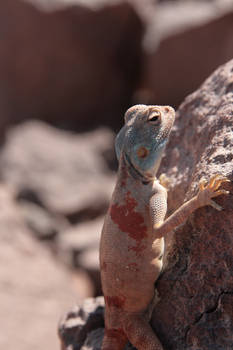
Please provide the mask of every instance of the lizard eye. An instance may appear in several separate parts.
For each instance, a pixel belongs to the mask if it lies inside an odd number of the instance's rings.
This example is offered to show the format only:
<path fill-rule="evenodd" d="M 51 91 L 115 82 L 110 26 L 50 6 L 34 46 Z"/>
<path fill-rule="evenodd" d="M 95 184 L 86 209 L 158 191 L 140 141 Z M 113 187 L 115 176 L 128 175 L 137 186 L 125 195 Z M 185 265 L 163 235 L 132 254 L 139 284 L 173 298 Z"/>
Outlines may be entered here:
<path fill-rule="evenodd" d="M 161 119 L 161 112 L 159 110 L 155 110 L 157 111 L 154 111 L 150 114 L 148 118 L 148 122 L 155 124 L 159 124 L 159 123 Z"/>

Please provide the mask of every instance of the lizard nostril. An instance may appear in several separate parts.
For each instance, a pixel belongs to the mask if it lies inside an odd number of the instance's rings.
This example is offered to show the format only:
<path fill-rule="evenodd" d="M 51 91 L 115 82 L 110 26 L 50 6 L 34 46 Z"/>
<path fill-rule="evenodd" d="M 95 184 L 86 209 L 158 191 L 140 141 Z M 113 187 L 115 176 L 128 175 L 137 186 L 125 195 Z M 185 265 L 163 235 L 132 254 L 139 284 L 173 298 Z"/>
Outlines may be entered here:
<path fill-rule="evenodd" d="M 146 158 L 149 152 L 147 148 L 143 147 L 141 147 L 137 150 L 137 154 L 139 158 Z"/>

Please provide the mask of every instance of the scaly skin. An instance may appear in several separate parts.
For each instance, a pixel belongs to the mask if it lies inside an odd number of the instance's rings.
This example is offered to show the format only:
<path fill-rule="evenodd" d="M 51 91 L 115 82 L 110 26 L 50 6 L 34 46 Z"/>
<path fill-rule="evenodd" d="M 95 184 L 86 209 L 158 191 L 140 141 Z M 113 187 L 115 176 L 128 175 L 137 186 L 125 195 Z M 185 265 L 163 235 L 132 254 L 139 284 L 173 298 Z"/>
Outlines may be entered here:
<path fill-rule="evenodd" d="M 101 350 L 122 350 L 128 340 L 139 350 L 163 350 L 162 345 L 148 323 L 148 311 L 153 300 L 154 292 L 154 283 L 157 279 L 162 269 L 164 248 L 164 237 L 176 227 L 185 221 L 190 214 L 196 209 L 206 205 L 211 205 L 218 210 L 222 209 L 211 199 L 228 191 L 218 189 L 223 181 L 228 181 L 225 177 L 217 175 L 212 178 L 209 184 L 204 181 L 200 182 L 198 194 L 183 205 L 164 221 L 167 209 L 167 191 L 159 182 L 155 176 L 160 163 L 161 157 L 175 118 L 175 111 L 170 106 L 155 106 L 137 105 L 129 109 L 125 115 L 125 125 L 119 133 L 116 139 L 116 151 L 119 162 L 118 178 L 109 209 L 106 216 L 102 232 L 100 248 L 100 262 L 102 286 L 106 305 L 105 314 L 105 333 Z"/>

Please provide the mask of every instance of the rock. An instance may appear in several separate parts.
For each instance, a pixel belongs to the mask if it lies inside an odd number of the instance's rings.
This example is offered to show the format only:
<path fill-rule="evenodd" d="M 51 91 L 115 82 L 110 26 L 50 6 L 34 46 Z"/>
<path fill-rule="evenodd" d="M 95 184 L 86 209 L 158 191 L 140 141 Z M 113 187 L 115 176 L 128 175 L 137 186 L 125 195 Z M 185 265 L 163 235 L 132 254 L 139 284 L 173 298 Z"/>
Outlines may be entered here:
<path fill-rule="evenodd" d="M 84 280 L 78 277 L 79 281 L 79 290 L 75 289 L 72 276 L 64 269 L 62 265 L 59 266 L 57 262 L 49 252 L 45 249 L 33 238 L 31 233 L 25 225 L 19 207 L 14 201 L 14 192 L 7 187 L 1 184 L 0 189 L 0 264 L 0 298 L 1 320 L 0 345 L 0 349 L 14 349 L 19 348 L 25 350 L 58 349 L 58 341 L 55 333 L 55 329 L 58 319 L 64 311 L 66 309 L 76 302 L 81 302 L 88 294 L 83 286 Z"/>
<path fill-rule="evenodd" d="M 61 345 L 62 350 L 100 350 L 104 333 L 104 301 L 103 297 L 98 297 L 96 298 L 90 298 L 86 299 L 82 305 L 73 307 L 63 318 L 60 323 L 58 332 L 60 337 Z M 129 343 L 125 346 L 124 350 L 137 350 Z"/>
<path fill-rule="evenodd" d="M 65 230 L 60 232 L 58 239 L 58 248 L 61 254 L 65 256 L 68 255 L 72 255 L 72 260 L 75 260 L 76 264 L 79 265 L 79 255 L 84 252 L 88 250 L 98 248 L 102 228 L 104 220 L 104 217 L 101 217 L 94 220 L 81 223 L 70 227 Z"/>
<path fill-rule="evenodd" d="M 171 135 L 160 169 L 160 173 L 166 173 L 170 180 L 169 203 L 169 207 L 173 212 L 184 200 L 186 200 L 197 191 L 197 183 L 201 177 L 211 178 L 211 174 L 222 172 L 226 175 L 231 176 L 232 170 L 232 106 L 233 80 L 233 61 L 231 60 L 213 73 L 202 85 L 198 90 L 186 98 L 176 113 L 176 119 L 175 126 Z"/>
<path fill-rule="evenodd" d="M 104 334 L 104 328 L 99 328 L 97 329 L 92 331 L 87 334 L 87 337 L 84 344 L 81 348 L 81 350 L 101 350 L 102 341 Z"/>
<path fill-rule="evenodd" d="M 204 2 L 187 2 L 183 1 L 181 2 L 167 3 L 166 6 L 157 6 L 156 13 L 147 36 L 146 40 L 148 48 L 144 61 L 144 67 L 142 75 L 141 89 L 137 95 L 137 101 L 158 104 L 169 104 L 177 107 L 187 95 L 199 87 L 203 80 L 207 78 L 210 73 L 220 65 L 231 59 L 233 55 L 232 26 L 233 20 L 233 5 L 228 3 L 229 6 L 220 3 Z"/>
<path fill-rule="evenodd" d="M 131 102 L 131 97 L 139 78 L 142 51 L 141 46 L 143 31 L 142 22 L 133 7 L 125 1 L 117 4 L 106 1 L 97 9 L 93 9 L 84 5 L 83 1 L 76 0 L 71 2 L 63 1 L 63 6 L 58 6 L 61 1 L 52 1 L 46 11 L 46 1 L 37 1 L 9 0 L 0 2 L 0 14 L 1 30 L 4 34 L 1 39 L 0 70 L 1 80 L 0 103 L 0 112 L 1 116 L 0 131 L 10 123 L 27 118 L 41 119 L 77 130 L 92 129 L 98 125 L 105 124 L 117 127 L 119 123 L 119 119 Z"/>
<path fill-rule="evenodd" d="M 185 224 L 176 230 L 168 257 L 167 265 L 157 285 L 161 300 L 156 306 L 152 320 L 153 327 L 159 335 L 165 348 L 177 350 L 211 349 L 228 350 L 233 349 L 233 317 L 232 313 L 233 293 L 233 250 L 232 231 L 233 223 L 231 194 L 214 199 L 224 208 L 221 213 L 209 206 L 200 209 L 193 214 Z M 232 181 L 233 177 L 233 143 L 232 132 L 233 110 L 233 59 L 213 73 L 196 92 L 186 98 L 177 113 L 177 120 L 166 151 L 162 169 L 171 180 L 170 198 L 169 203 L 173 210 L 196 193 L 198 181 L 203 177 L 208 179 L 216 173 L 220 173 L 226 176 Z M 232 182 L 221 186 L 232 193 Z"/>
<path fill-rule="evenodd" d="M 104 328 L 98 328 L 98 329 L 91 331 L 88 333 L 85 341 L 83 346 L 82 346 L 80 350 L 101 350 L 102 341 L 104 334 Z M 136 350 L 129 342 L 124 348 L 124 350 Z"/>
<path fill-rule="evenodd" d="M 71 349 L 80 350 L 86 338 L 88 333 L 96 329 L 104 326 L 103 310 L 104 302 L 103 296 L 96 298 L 92 298 L 86 299 L 83 305 L 74 307 L 71 311 L 67 313 L 61 321 L 59 325 L 59 335 L 62 345 L 62 349 Z"/>
<path fill-rule="evenodd" d="M 60 251 L 60 255 L 63 256 L 64 261 L 67 261 L 75 266 L 79 266 L 80 260 L 80 254 L 89 250 L 98 249 L 99 245 L 100 237 L 103 224 L 104 220 L 104 217 L 101 217 L 94 220 L 85 222 L 69 227 L 65 230 L 61 231 L 58 237 L 57 242 L 58 250 Z"/>
<path fill-rule="evenodd" d="M 95 294 L 93 295 L 98 295 L 102 294 L 102 290 L 100 277 L 99 262 L 99 246 L 95 248 L 89 249 L 80 254 L 78 261 L 79 267 L 86 271 L 91 278 L 94 284 L 95 288 Z"/>
<path fill-rule="evenodd" d="M 31 230 L 39 240 L 48 241 L 56 240 L 55 239 L 62 228 L 65 229 L 69 224 L 62 218 L 53 215 L 40 206 L 36 204 L 29 202 L 25 200 L 20 202 L 20 209 L 25 222 Z"/>
<path fill-rule="evenodd" d="M 101 232 L 104 220 L 104 217 L 101 217 L 94 220 L 81 223 L 71 227 L 64 231 L 59 234 L 57 241 L 57 248 L 59 257 L 69 265 L 74 267 L 80 269 L 84 270 L 89 276 L 93 283 L 95 288 L 94 295 L 98 295 L 102 294 L 100 278 L 99 263 L 99 244 Z"/>
<path fill-rule="evenodd" d="M 0 158 L 0 173 L 3 180 L 7 183 L 12 185 L 16 190 L 20 199 L 24 199 L 35 202 L 47 210 L 54 215 L 59 215 L 67 217 L 72 223 L 89 218 L 94 218 L 106 211 L 112 190 L 114 181 L 113 173 L 109 168 L 104 154 L 112 150 L 113 135 L 108 129 L 100 129 L 89 133 L 85 133 L 77 136 L 69 132 L 59 130 L 39 121 L 30 121 L 21 124 L 9 130 L 7 134 L 6 141 L 1 151 Z"/>

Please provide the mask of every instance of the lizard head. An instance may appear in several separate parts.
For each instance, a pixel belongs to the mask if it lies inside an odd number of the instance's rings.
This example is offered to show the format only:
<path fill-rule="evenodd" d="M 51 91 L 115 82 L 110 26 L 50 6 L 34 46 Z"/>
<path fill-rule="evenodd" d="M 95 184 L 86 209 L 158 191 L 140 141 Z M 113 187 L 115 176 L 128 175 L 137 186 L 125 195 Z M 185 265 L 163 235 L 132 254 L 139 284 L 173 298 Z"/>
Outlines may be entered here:
<path fill-rule="evenodd" d="M 173 108 L 169 106 L 139 105 L 135 105 L 127 110 L 125 114 L 125 124 L 116 137 L 115 145 L 118 161 L 122 155 L 129 166 L 134 169 L 134 174 L 142 177 L 148 180 L 154 178 L 160 164 L 163 152 L 169 137 L 170 132 L 174 122 L 175 116 L 175 112 Z"/>

